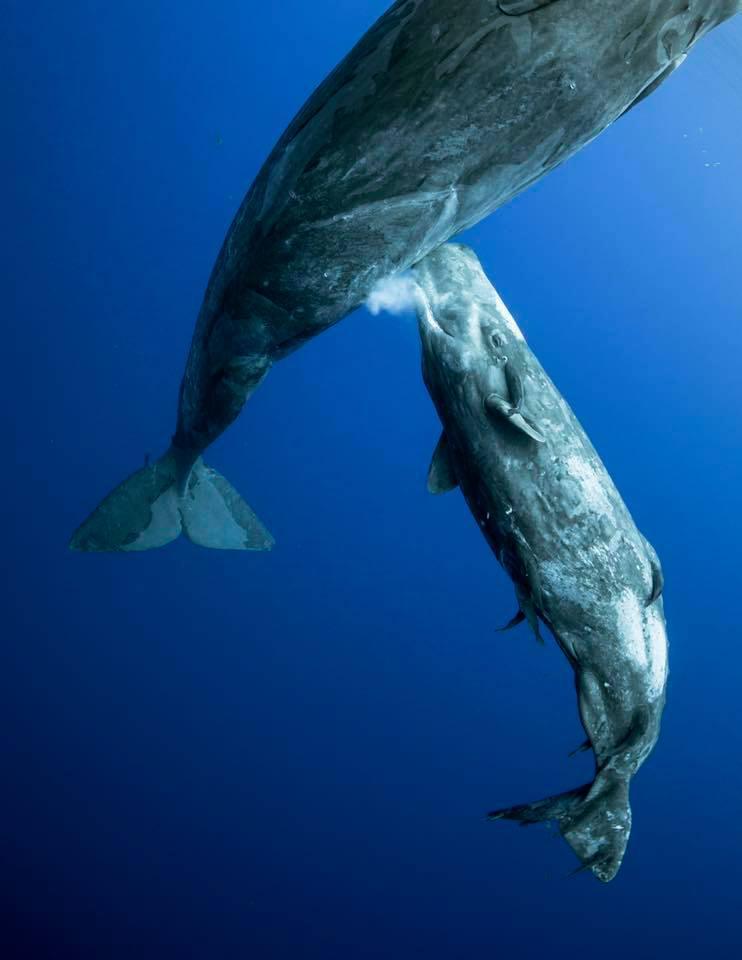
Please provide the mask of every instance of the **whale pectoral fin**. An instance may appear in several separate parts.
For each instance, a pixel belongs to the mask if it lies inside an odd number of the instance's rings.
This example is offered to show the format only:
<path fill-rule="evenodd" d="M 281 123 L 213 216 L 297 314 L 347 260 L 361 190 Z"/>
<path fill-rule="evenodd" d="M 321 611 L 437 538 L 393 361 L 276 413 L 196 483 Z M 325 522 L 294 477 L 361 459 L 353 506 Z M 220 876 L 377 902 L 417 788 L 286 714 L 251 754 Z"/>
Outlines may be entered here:
<path fill-rule="evenodd" d="M 544 443 L 546 438 L 533 426 L 529 422 L 515 406 L 496 393 L 491 393 L 485 400 L 485 407 L 488 413 L 497 415 L 506 418 L 512 425 L 538 443 Z"/>
<path fill-rule="evenodd" d="M 502 13 L 511 16 L 518 16 L 533 12 L 552 3 L 557 2 L 557 0 L 500 0 L 498 6 Z"/>
<path fill-rule="evenodd" d="M 583 743 L 569 753 L 568 755 L 570 758 L 575 756 L 580 753 L 585 752 L 591 749 L 592 745 L 590 739 L 586 739 Z"/>
<path fill-rule="evenodd" d="M 646 606 L 650 606 L 658 600 L 662 594 L 664 589 L 664 576 L 658 561 L 652 564 L 652 590 Z M 652 562 L 651 556 L 649 561 Z"/>
<path fill-rule="evenodd" d="M 540 645 L 544 645 L 544 640 L 540 631 L 540 627 L 538 617 L 532 603 L 528 602 L 525 607 L 524 614 L 527 621 L 532 630 L 537 641 Z"/>
<path fill-rule="evenodd" d="M 646 547 L 648 558 L 651 567 L 652 579 L 652 587 L 650 595 L 646 603 L 647 608 L 659 599 L 663 592 L 664 588 L 664 577 L 658 555 L 649 541 L 643 536 L 644 543 Z"/>
<path fill-rule="evenodd" d="M 451 491 L 459 485 L 451 457 L 446 433 L 443 431 L 434 452 L 430 465 L 427 478 L 427 489 L 432 494 L 440 494 Z"/>
<path fill-rule="evenodd" d="M 544 641 L 540 631 L 540 626 L 537 611 L 529 593 L 523 588 L 516 588 L 516 593 L 520 607 L 521 612 L 531 628 L 539 644 L 543 645 Z"/>
<path fill-rule="evenodd" d="M 514 369 L 512 363 L 505 364 L 504 373 L 506 382 L 511 401 L 516 412 L 520 412 L 523 405 L 525 391 L 522 378 L 518 372 Z"/>
<path fill-rule="evenodd" d="M 687 58 L 687 54 L 682 54 L 671 61 L 653 81 L 651 81 L 623 111 L 617 119 L 621 119 L 629 112 L 659 88 L 675 71 Z"/>
<path fill-rule="evenodd" d="M 521 608 L 517 612 L 507 624 L 497 629 L 497 632 L 506 632 L 516 627 L 526 619 L 526 615 Z"/>

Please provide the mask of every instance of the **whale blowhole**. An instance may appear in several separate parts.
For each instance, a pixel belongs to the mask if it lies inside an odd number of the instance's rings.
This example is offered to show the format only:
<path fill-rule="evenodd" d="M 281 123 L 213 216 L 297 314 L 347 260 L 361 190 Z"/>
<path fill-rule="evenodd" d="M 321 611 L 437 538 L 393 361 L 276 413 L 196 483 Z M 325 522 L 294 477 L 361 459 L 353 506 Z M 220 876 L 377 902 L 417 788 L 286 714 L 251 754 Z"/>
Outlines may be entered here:
<path fill-rule="evenodd" d="M 417 285 L 411 273 L 407 272 L 388 275 L 376 283 L 365 302 L 365 306 L 374 317 L 384 312 L 397 316 L 415 311 L 419 294 Z"/>

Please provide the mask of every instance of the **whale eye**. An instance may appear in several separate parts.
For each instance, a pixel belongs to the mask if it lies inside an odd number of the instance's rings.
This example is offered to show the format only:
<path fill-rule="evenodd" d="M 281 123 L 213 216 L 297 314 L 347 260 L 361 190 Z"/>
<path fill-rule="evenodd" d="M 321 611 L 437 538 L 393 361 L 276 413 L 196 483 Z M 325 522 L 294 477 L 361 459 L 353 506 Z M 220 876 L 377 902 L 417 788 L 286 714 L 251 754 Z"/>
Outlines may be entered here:
<path fill-rule="evenodd" d="M 499 349 L 502 348 L 503 344 L 502 338 L 496 333 L 492 333 L 490 337 L 491 342 L 495 348 Z"/>

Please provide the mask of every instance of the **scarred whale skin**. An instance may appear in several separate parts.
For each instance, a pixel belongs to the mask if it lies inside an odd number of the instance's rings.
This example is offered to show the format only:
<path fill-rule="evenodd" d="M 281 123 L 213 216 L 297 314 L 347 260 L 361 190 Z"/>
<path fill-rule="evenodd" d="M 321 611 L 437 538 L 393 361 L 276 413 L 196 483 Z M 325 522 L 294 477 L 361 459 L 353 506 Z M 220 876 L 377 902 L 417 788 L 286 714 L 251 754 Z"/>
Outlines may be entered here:
<path fill-rule="evenodd" d="M 562 834 L 588 868 L 602 881 L 612 880 L 621 865 L 630 830 L 629 782 L 658 740 L 668 669 L 668 652 L 662 597 L 662 575 L 655 551 L 638 530 L 611 479 L 580 424 L 527 345 L 521 333 L 469 248 L 451 244 L 438 248 L 413 269 L 421 293 L 418 309 L 425 381 L 445 430 L 430 467 L 429 488 L 438 493 L 459 485 L 485 537 L 515 585 L 520 610 L 509 626 L 526 619 L 539 635 L 539 621 L 548 625 L 575 672 L 580 716 L 595 757 L 596 772 L 592 783 L 544 801 L 492 812 L 490 819 L 506 818 L 528 823 L 556 819 Z"/>
<path fill-rule="evenodd" d="M 196 459 L 234 419 L 272 363 L 344 317 L 365 300 L 378 281 L 415 263 L 450 237 L 491 213 L 581 148 L 662 81 L 706 32 L 739 10 L 739 0 L 449 0 L 397 0 L 311 96 L 268 157 L 234 219 L 212 272 L 199 315 L 181 388 L 177 425 L 171 451 L 137 479 L 137 495 L 119 487 L 73 536 L 76 549 L 147 549 L 176 537 L 182 523 L 190 537 L 193 526 L 182 510 L 182 498 L 191 492 L 190 520 L 205 510 L 216 511 L 195 539 L 207 546 L 221 546 L 223 537 L 207 533 L 219 525 L 230 545 L 261 549 L 272 540 L 227 481 Z M 152 531 L 143 526 L 150 512 L 158 518 Z M 173 489 L 164 486 L 174 474 L 178 479 Z M 190 477 L 194 463 L 201 479 Z M 168 500 L 154 506 L 153 495 Z"/>

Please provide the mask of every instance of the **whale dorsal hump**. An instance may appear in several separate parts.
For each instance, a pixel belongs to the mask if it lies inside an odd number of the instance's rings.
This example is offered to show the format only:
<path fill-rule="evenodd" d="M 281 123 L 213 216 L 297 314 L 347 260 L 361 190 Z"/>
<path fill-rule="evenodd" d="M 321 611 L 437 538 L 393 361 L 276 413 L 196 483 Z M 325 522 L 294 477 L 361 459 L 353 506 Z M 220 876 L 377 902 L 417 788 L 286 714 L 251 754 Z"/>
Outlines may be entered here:
<path fill-rule="evenodd" d="M 512 16 L 518 16 L 530 13 L 557 1 L 558 0 L 500 0 L 498 6 L 502 13 Z"/>
<path fill-rule="evenodd" d="M 447 493 L 457 487 L 458 483 L 451 457 L 446 433 L 443 431 L 433 454 L 428 473 L 427 482 L 427 488 L 430 493 L 435 494 Z"/>
<path fill-rule="evenodd" d="M 545 443 L 545 438 L 527 418 L 522 414 L 518 408 L 496 393 L 492 393 L 485 398 L 484 402 L 486 411 L 495 418 L 500 417 L 505 419 L 515 428 L 538 443 Z"/>

